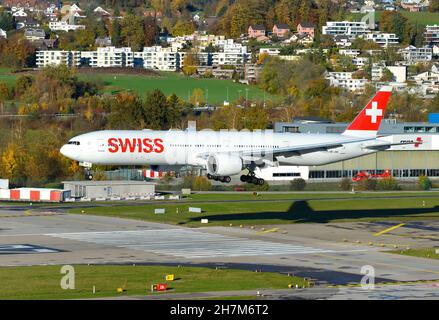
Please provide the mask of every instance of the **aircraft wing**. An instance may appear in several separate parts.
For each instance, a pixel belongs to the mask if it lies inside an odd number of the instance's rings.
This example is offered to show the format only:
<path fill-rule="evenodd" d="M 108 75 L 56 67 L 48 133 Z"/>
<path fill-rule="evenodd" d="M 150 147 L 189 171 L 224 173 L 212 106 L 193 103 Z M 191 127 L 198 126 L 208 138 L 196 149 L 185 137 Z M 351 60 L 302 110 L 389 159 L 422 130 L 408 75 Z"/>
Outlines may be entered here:
<path fill-rule="evenodd" d="M 375 138 L 364 138 L 362 139 L 357 138 L 353 139 L 344 139 L 339 141 L 319 143 L 294 146 L 289 147 L 262 149 L 244 150 L 240 152 L 243 156 L 264 156 L 272 154 L 274 156 L 286 156 L 284 157 L 294 156 L 321 151 L 326 151 L 332 149 L 341 147 L 345 144 L 362 142 L 375 140 Z"/>
<path fill-rule="evenodd" d="M 373 150 L 383 151 L 388 149 L 393 146 L 406 145 L 413 145 L 418 144 L 418 145 L 422 144 L 422 141 L 402 141 L 404 142 L 399 142 L 395 143 L 387 142 L 378 143 L 370 145 L 366 145 L 365 148 Z"/>
<path fill-rule="evenodd" d="M 257 158 L 262 158 L 267 157 L 271 155 L 274 157 L 278 156 L 282 156 L 286 157 L 295 156 L 321 151 L 327 151 L 327 150 L 341 147 L 345 144 L 376 140 L 376 138 L 353 138 L 349 139 L 341 139 L 336 141 L 319 143 L 302 145 L 298 145 L 289 147 L 275 148 L 255 148 L 246 150 L 242 150 L 236 151 L 236 154 L 242 157 Z M 204 159 L 210 156 L 213 152 L 203 153 L 197 155 L 198 158 Z"/>

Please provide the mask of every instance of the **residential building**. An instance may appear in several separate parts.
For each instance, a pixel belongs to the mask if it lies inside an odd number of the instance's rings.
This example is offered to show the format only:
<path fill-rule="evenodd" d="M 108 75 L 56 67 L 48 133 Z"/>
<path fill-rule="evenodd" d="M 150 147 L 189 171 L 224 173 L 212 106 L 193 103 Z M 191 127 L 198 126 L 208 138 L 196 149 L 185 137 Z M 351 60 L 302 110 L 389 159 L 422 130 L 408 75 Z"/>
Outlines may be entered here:
<path fill-rule="evenodd" d="M 143 68 L 148 69 L 166 71 L 177 71 L 180 69 L 182 60 L 180 54 L 175 50 L 171 48 L 163 48 L 160 46 L 154 46 L 152 47 L 145 47 L 143 51 L 139 53 L 135 53 L 135 59 L 141 59 L 141 61 Z"/>
<path fill-rule="evenodd" d="M 251 38 L 256 38 L 260 37 L 265 36 L 266 32 L 265 26 L 261 25 L 256 25 L 252 26 L 251 24 L 248 29 L 248 37 Z"/>
<path fill-rule="evenodd" d="M 131 48 L 125 47 L 120 48 L 112 47 L 99 47 L 96 51 L 88 52 L 81 52 L 82 62 L 86 64 L 91 67 L 97 67 L 101 68 L 110 67 L 134 67 L 134 55 Z"/>
<path fill-rule="evenodd" d="M 235 44 L 224 45 L 224 48 L 222 52 L 216 52 L 212 53 L 212 65 L 226 65 L 235 66 L 239 65 L 243 66 L 247 61 L 251 55 L 247 51 L 247 47 L 242 45 L 238 43 L 233 43 Z"/>
<path fill-rule="evenodd" d="M 310 34 L 300 34 L 296 33 L 298 34 L 293 34 L 290 38 L 284 41 L 285 43 L 289 43 L 294 42 L 305 45 L 308 45 L 313 43 L 314 39 Z"/>
<path fill-rule="evenodd" d="M 52 51 L 37 51 L 36 56 L 36 64 L 38 68 L 40 68 L 52 65 L 66 65 L 70 67 L 76 67 L 80 66 L 81 60 L 81 53 L 78 51 L 50 50 Z"/>
<path fill-rule="evenodd" d="M 95 43 L 97 47 L 103 47 L 112 46 L 112 42 L 110 37 L 98 37 L 97 39 L 96 37 Z"/>
<path fill-rule="evenodd" d="M 390 45 L 397 45 L 399 42 L 399 38 L 393 33 L 386 33 L 375 32 L 366 34 L 365 40 L 369 40 L 372 41 L 383 47 L 387 47 Z"/>
<path fill-rule="evenodd" d="M 66 21 L 52 21 L 50 22 L 49 23 L 49 27 L 51 31 L 63 31 L 67 32 L 72 31 L 83 29 L 85 29 L 85 25 L 78 25 L 70 24 Z"/>
<path fill-rule="evenodd" d="M 432 48 L 428 47 L 423 47 L 417 48 L 411 45 L 398 51 L 403 57 L 403 58 L 408 64 L 412 64 L 422 62 L 428 62 L 432 60 L 433 53 Z"/>
<path fill-rule="evenodd" d="M 262 65 L 254 64 L 248 63 L 250 64 L 245 64 L 244 69 L 244 79 L 247 80 L 248 83 L 254 83 L 258 81 L 258 77 L 260 72 L 261 71 L 263 66 Z"/>
<path fill-rule="evenodd" d="M 109 12 L 102 8 L 102 7 L 99 6 L 93 10 L 94 13 L 101 16 L 102 17 L 109 17 L 112 15 Z"/>
<path fill-rule="evenodd" d="M 426 45 L 439 45 L 439 25 L 435 25 L 427 25 L 425 29 L 424 38 L 425 39 L 424 42 Z"/>
<path fill-rule="evenodd" d="M 340 49 L 338 54 L 350 56 L 352 57 L 356 57 L 360 55 L 361 53 L 360 49 Z"/>
<path fill-rule="evenodd" d="M 371 77 L 372 81 L 381 81 L 382 78 L 386 69 L 390 71 L 393 77 L 394 78 L 390 81 L 392 82 L 401 83 L 405 83 L 407 80 L 407 66 L 386 66 L 384 62 L 379 62 L 381 63 L 375 63 L 372 65 L 371 72 Z"/>
<path fill-rule="evenodd" d="M 298 24 L 297 29 L 297 33 L 300 35 L 306 34 L 312 36 L 310 37 L 314 38 L 315 32 L 315 27 L 313 24 L 305 22 L 302 22 Z"/>
<path fill-rule="evenodd" d="M 337 36 L 338 35 L 346 35 L 352 39 L 358 36 L 363 36 L 369 32 L 368 26 L 365 22 L 341 21 L 328 21 L 325 26 L 322 26 L 322 34 L 325 35 Z"/>
<path fill-rule="evenodd" d="M 352 41 L 350 37 L 346 35 L 337 35 L 333 37 L 333 39 L 337 47 L 341 47 L 346 48 L 350 47 L 352 45 Z"/>
<path fill-rule="evenodd" d="M 271 56 L 278 56 L 280 53 L 280 49 L 278 48 L 260 48 L 259 51 L 259 55 L 263 54 L 267 54 Z"/>
<path fill-rule="evenodd" d="M 340 87 L 350 91 L 359 93 L 364 91 L 366 83 L 367 83 L 367 79 L 356 79 L 352 77 L 353 72 L 327 72 L 325 78 L 329 81 L 330 85 L 336 87 Z"/>
<path fill-rule="evenodd" d="M 20 9 L 12 13 L 12 16 L 15 17 L 28 17 L 28 15 L 23 8 Z"/>
<path fill-rule="evenodd" d="M 24 33 L 25 38 L 30 41 L 32 42 L 42 40 L 44 40 L 46 35 L 44 30 L 42 29 L 26 29 Z"/>
<path fill-rule="evenodd" d="M 352 59 L 352 63 L 359 69 L 363 69 L 369 62 L 369 58 L 367 57 L 353 57 Z"/>
<path fill-rule="evenodd" d="M 272 32 L 273 36 L 275 36 L 282 39 L 287 38 L 290 32 L 290 29 L 288 25 L 286 24 L 281 23 L 279 24 L 275 24 L 273 27 Z"/>

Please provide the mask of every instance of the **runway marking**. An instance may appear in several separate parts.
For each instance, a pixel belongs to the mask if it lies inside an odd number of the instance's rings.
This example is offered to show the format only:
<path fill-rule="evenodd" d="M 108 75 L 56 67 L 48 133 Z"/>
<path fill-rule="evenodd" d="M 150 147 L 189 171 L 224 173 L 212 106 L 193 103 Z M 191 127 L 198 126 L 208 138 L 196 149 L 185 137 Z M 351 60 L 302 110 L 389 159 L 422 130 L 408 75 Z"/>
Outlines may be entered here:
<path fill-rule="evenodd" d="M 374 234 L 374 236 L 379 236 L 388 232 L 396 229 L 401 227 L 405 225 L 405 223 L 401 223 L 401 224 L 396 225 L 386 229 Z"/>
<path fill-rule="evenodd" d="M 288 244 L 242 238 L 183 229 L 155 229 L 151 230 L 127 231 L 84 232 L 80 233 L 63 233 L 45 234 L 49 236 L 66 239 L 119 247 L 126 248 L 190 259 L 214 257 L 228 257 L 249 256 L 272 255 L 307 254 L 324 253 L 330 253 L 336 251 L 320 248 L 308 247 Z"/>
<path fill-rule="evenodd" d="M 273 232 L 275 232 L 279 230 L 279 228 L 274 228 L 270 229 L 263 231 L 258 232 L 257 234 L 263 234 Z"/>

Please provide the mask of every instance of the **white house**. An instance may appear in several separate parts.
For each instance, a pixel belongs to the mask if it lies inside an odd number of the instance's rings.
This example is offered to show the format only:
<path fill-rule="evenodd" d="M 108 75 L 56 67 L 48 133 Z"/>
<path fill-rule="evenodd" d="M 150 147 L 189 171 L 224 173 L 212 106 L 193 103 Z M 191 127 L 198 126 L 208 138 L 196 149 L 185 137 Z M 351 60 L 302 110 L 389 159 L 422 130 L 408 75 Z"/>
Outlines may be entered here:
<path fill-rule="evenodd" d="M 341 21 L 328 21 L 325 26 L 322 26 L 322 34 L 334 36 L 339 35 L 345 35 L 351 38 L 354 38 L 358 36 L 363 36 L 369 32 L 368 26 L 365 22 Z"/>
<path fill-rule="evenodd" d="M 65 32 L 78 30 L 83 29 L 85 29 L 85 25 L 79 25 L 69 24 L 68 22 L 64 21 L 51 21 L 53 22 L 49 22 L 49 29 L 52 31 L 65 31 Z"/>
<path fill-rule="evenodd" d="M 432 60 L 433 52 L 432 48 L 428 47 L 423 47 L 417 48 L 411 45 L 398 51 L 399 52 L 407 63 L 410 64 L 421 62 L 428 62 Z"/>
<path fill-rule="evenodd" d="M 20 9 L 16 11 L 11 15 L 14 17 L 27 17 L 28 15 L 25 11 L 24 9 Z"/>
<path fill-rule="evenodd" d="M 372 41 L 383 47 L 387 47 L 390 45 L 397 45 L 399 42 L 399 38 L 394 33 L 390 33 L 372 32 L 374 33 L 370 33 L 366 34 L 365 39 L 368 40 Z"/>
<path fill-rule="evenodd" d="M 78 51 L 51 50 L 44 51 L 36 51 L 36 64 L 39 69 L 46 66 L 55 65 L 66 65 L 70 67 L 79 66 L 80 64 L 81 53 Z"/>
<path fill-rule="evenodd" d="M 87 59 L 87 64 L 91 67 L 129 67 L 134 67 L 134 55 L 131 48 L 126 47 L 118 48 L 109 46 L 111 47 L 100 47 L 95 51 L 85 51 L 81 52 L 81 56 L 82 60 Z"/>
<path fill-rule="evenodd" d="M 353 72 L 327 72 L 325 78 L 329 81 L 330 85 L 336 87 L 340 87 L 350 91 L 359 93 L 364 91 L 368 79 L 356 79 L 352 77 Z"/>
<path fill-rule="evenodd" d="M 153 46 L 151 47 L 145 47 L 143 51 L 135 54 L 135 58 L 143 59 L 143 67 L 146 69 L 166 71 L 176 71 L 180 68 L 182 60 L 182 56 L 174 49 L 172 47 L 164 48 L 160 46 Z"/>

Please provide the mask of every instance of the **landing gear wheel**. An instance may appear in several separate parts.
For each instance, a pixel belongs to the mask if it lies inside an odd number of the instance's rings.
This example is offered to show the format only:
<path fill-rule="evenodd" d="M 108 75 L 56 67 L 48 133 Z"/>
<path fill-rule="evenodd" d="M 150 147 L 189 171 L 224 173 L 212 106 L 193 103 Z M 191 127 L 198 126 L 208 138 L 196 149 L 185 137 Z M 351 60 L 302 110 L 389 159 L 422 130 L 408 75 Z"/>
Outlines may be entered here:
<path fill-rule="evenodd" d="M 212 180 L 213 178 L 213 176 L 209 173 L 207 173 L 206 177 L 207 175 L 207 179 Z"/>
<path fill-rule="evenodd" d="M 258 178 L 257 178 L 254 176 L 251 177 L 250 176 L 248 182 L 256 185 L 258 184 Z"/>
<path fill-rule="evenodd" d="M 246 175 L 241 175 L 240 177 L 240 181 L 243 182 L 248 182 L 248 178 L 250 178 Z"/>
<path fill-rule="evenodd" d="M 230 176 L 227 176 L 223 177 L 222 181 L 225 183 L 230 183 L 231 181 L 231 177 Z"/>
<path fill-rule="evenodd" d="M 213 176 L 213 180 L 216 181 L 220 180 L 219 179 L 219 177 L 217 176 Z"/>
<path fill-rule="evenodd" d="M 259 185 L 263 185 L 265 183 L 264 179 L 260 178 L 258 179 L 257 180 L 257 184 Z"/>
<path fill-rule="evenodd" d="M 85 180 L 92 180 L 93 178 L 93 174 L 90 170 L 86 169 L 88 170 L 85 170 Z"/>

